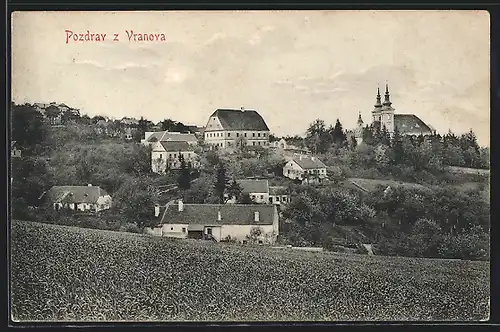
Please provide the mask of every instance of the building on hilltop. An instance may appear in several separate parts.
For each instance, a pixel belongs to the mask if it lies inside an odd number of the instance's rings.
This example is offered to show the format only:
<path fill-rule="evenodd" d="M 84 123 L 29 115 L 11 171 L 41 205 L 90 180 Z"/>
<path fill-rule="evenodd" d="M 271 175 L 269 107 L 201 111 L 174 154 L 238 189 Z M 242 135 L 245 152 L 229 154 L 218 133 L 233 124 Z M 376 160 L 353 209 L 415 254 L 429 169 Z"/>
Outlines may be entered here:
<path fill-rule="evenodd" d="M 177 204 L 173 203 L 168 204 L 157 227 L 146 228 L 146 232 L 152 235 L 177 238 L 212 239 L 218 242 L 229 238 L 238 242 L 243 243 L 252 239 L 262 244 L 274 244 L 279 233 L 279 214 L 276 205 L 254 204 L 245 205 L 239 204 L 186 204 L 179 200 Z"/>
<path fill-rule="evenodd" d="M 97 186 L 93 186 L 90 184 L 87 186 L 54 186 L 45 193 L 41 197 L 45 202 L 52 205 L 54 209 L 58 210 L 63 209 L 67 209 L 77 211 L 93 211 L 97 212 L 111 208 L 112 200 L 111 196 L 104 190 Z"/>
<path fill-rule="evenodd" d="M 389 134 L 392 136 L 396 130 L 402 135 L 430 135 L 435 134 L 435 129 L 431 126 L 427 124 L 414 114 L 395 114 L 395 110 L 392 106 L 388 85 L 386 83 L 386 88 L 383 102 L 382 102 L 379 88 L 377 88 L 376 102 L 372 111 L 372 122 L 371 127 L 372 129 L 385 127 Z M 356 141 L 360 143 L 362 140 L 362 129 L 363 121 L 360 114 L 358 120 L 357 127 L 355 131 L 355 135 Z"/>
<path fill-rule="evenodd" d="M 194 147 L 186 142 L 182 141 L 160 141 L 152 143 L 151 160 L 152 173 L 163 173 L 169 170 L 181 169 L 181 156 L 187 164 L 185 165 L 191 168 L 199 168 L 200 164 L 199 157 L 194 151 Z"/>
<path fill-rule="evenodd" d="M 224 148 L 236 148 L 240 146 L 254 146 L 269 147 L 269 129 L 266 123 L 260 114 L 254 110 L 246 110 L 243 106 L 240 110 L 228 109 L 218 109 L 209 116 L 204 132 L 204 139 L 205 143 L 213 147 Z"/>
<path fill-rule="evenodd" d="M 297 156 L 288 161 L 283 168 L 283 175 L 288 178 L 295 180 L 301 181 L 301 183 L 321 183 L 328 179 L 327 174 L 327 168 L 325 164 L 320 160 L 316 157 L 310 156 L 304 156 L 300 155 L 302 156 Z"/>
<path fill-rule="evenodd" d="M 187 133 L 164 131 L 158 132 L 145 132 L 145 138 L 141 140 L 141 143 L 145 145 L 151 145 L 156 142 L 163 142 L 167 141 L 176 142 L 185 142 L 191 146 L 198 146 L 198 140 L 196 136 L 192 133 Z"/>

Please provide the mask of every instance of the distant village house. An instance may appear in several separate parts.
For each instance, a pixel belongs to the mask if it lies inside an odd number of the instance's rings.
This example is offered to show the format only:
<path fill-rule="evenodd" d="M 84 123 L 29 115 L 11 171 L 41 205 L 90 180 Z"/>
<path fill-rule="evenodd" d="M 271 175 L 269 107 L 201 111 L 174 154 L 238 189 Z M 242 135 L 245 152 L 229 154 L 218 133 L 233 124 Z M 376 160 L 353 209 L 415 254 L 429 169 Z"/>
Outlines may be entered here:
<path fill-rule="evenodd" d="M 18 144 L 16 144 L 16 141 L 11 141 L 11 157 L 14 158 L 20 158 L 22 153 L 20 149 L 18 148 Z"/>
<path fill-rule="evenodd" d="M 325 164 L 320 160 L 316 157 L 299 156 L 293 158 L 287 162 L 283 168 L 283 174 L 284 176 L 293 180 L 297 180 L 303 183 L 321 183 L 327 180 L 327 168 Z"/>
<path fill-rule="evenodd" d="M 160 141 L 152 144 L 151 161 L 152 172 L 157 173 L 163 173 L 171 169 L 181 169 L 181 155 L 189 168 L 199 168 L 200 164 L 199 157 L 194 151 L 194 147 L 187 142 L 177 141 Z"/>
<path fill-rule="evenodd" d="M 97 186 L 93 186 L 90 184 L 87 186 L 54 186 L 41 197 L 45 202 L 53 206 L 53 208 L 57 210 L 64 209 L 68 209 L 76 211 L 90 211 L 97 212 L 109 209 L 111 208 L 112 200 L 111 196 L 104 190 Z"/>

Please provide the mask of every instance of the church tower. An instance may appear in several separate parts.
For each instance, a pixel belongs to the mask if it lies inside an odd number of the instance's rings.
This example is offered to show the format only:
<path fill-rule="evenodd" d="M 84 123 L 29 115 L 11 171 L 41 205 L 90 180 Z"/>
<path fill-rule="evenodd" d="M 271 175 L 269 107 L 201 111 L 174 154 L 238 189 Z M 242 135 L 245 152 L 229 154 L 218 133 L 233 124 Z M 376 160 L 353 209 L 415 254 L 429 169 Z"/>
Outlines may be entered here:
<path fill-rule="evenodd" d="M 374 108 L 372 112 L 372 123 L 374 123 L 374 124 L 381 121 L 381 113 L 383 105 L 382 105 L 381 101 L 381 97 L 379 88 L 377 88 L 377 91 L 376 102 L 374 106 Z"/>
<path fill-rule="evenodd" d="M 355 130 L 355 138 L 358 145 L 362 143 L 363 139 L 363 121 L 361 117 L 361 113 L 359 112 L 356 129 Z"/>
<path fill-rule="evenodd" d="M 392 135 L 394 131 L 394 108 L 391 106 L 392 104 L 390 100 L 390 96 L 389 91 L 387 83 L 386 85 L 385 98 L 383 103 L 382 106 L 380 114 L 381 116 L 381 122 L 380 120 L 381 129 L 385 126 L 388 132 Z"/>

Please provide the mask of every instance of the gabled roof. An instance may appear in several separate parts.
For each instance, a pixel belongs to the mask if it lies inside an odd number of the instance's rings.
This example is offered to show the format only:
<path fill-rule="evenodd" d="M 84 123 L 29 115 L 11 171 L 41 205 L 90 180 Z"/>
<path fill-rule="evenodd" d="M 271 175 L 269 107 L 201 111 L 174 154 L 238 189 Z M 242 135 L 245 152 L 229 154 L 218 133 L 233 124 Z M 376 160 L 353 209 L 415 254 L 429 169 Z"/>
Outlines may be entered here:
<path fill-rule="evenodd" d="M 432 134 L 433 130 L 419 118 L 413 114 L 394 114 L 394 122 L 395 126 L 401 134 L 418 134 L 422 133 L 424 135 L 428 134 Z"/>
<path fill-rule="evenodd" d="M 159 132 L 156 132 L 150 135 L 146 141 L 151 142 L 152 138 L 156 138 L 156 141 L 166 141 L 187 142 L 197 142 L 197 139 L 195 135 L 190 133 L 171 132 L 167 131 L 163 131 Z"/>
<path fill-rule="evenodd" d="M 98 186 L 53 186 L 45 195 L 45 199 L 52 203 L 97 203 L 98 198 L 109 194 Z"/>
<path fill-rule="evenodd" d="M 269 131 L 268 127 L 264 120 L 258 112 L 254 110 L 245 110 L 223 109 L 217 109 L 210 117 L 217 117 L 219 120 L 224 130 L 246 130 L 265 131 Z"/>
<path fill-rule="evenodd" d="M 239 225 L 269 225 L 273 223 L 274 214 L 277 213 L 274 206 L 261 204 L 244 205 L 238 204 L 183 204 L 183 211 L 178 211 L 178 204 L 172 204 L 167 206 L 161 222 L 163 224 L 178 224 L 201 225 L 222 225 L 226 224 Z M 254 218 L 255 212 L 259 212 L 259 221 L 255 223 Z M 220 210 L 221 220 L 217 221 Z"/>
<path fill-rule="evenodd" d="M 297 156 L 296 156 L 291 159 L 294 161 L 303 169 L 313 169 L 326 168 L 326 165 L 322 162 L 316 157 L 302 156 L 303 157 Z"/>
<path fill-rule="evenodd" d="M 188 144 L 187 142 L 173 141 L 161 141 L 160 143 L 167 152 L 174 152 L 183 151 L 181 152 L 188 151 L 194 151 L 193 147 Z"/>
<path fill-rule="evenodd" d="M 242 180 L 237 180 L 237 182 L 242 188 L 242 193 L 268 193 L 269 191 L 268 180 L 245 179 L 240 179 Z"/>
<path fill-rule="evenodd" d="M 14 148 L 15 144 L 16 146 L 16 141 L 12 140 L 14 141 L 11 141 L 11 148 Z"/>

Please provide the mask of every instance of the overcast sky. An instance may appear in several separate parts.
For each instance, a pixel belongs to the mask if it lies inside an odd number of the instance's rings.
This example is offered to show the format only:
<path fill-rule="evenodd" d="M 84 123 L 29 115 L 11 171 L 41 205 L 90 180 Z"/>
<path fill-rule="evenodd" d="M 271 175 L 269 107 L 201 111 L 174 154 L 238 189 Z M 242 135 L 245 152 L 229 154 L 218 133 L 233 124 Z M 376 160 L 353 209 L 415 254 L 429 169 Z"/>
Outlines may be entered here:
<path fill-rule="evenodd" d="M 155 122 L 169 118 L 188 124 L 205 125 L 210 114 L 217 108 L 250 108 L 258 110 L 276 135 L 303 134 L 309 123 L 320 117 L 329 125 L 339 118 L 346 129 L 354 127 L 359 111 L 365 123 L 370 122 L 377 85 L 384 86 L 388 81 L 395 113 L 413 113 L 444 134 L 450 129 L 458 134 L 473 129 L 482 145 L 489 145 L 490 92 L 489 87 L 489 14 L 484 11 L 377 11 L 290 11 L 260 12 L 135 12 L 122 13 L 76 12 L 17 13 L 13 14 L 12 49 L 12 97 L 15 102 L 59 102 L 74 107 L 91 116 L 104 115 L 115 118 L 143 116 Z M 105 42 L 66 42 L 66 30 L 107 34 Z M 144 33 L 164 33 L 167 41 L 147 42 L 129 42 L 125 30 Z M 119 42 L 113 42 L 113 33 L 119 33 Z"/>

